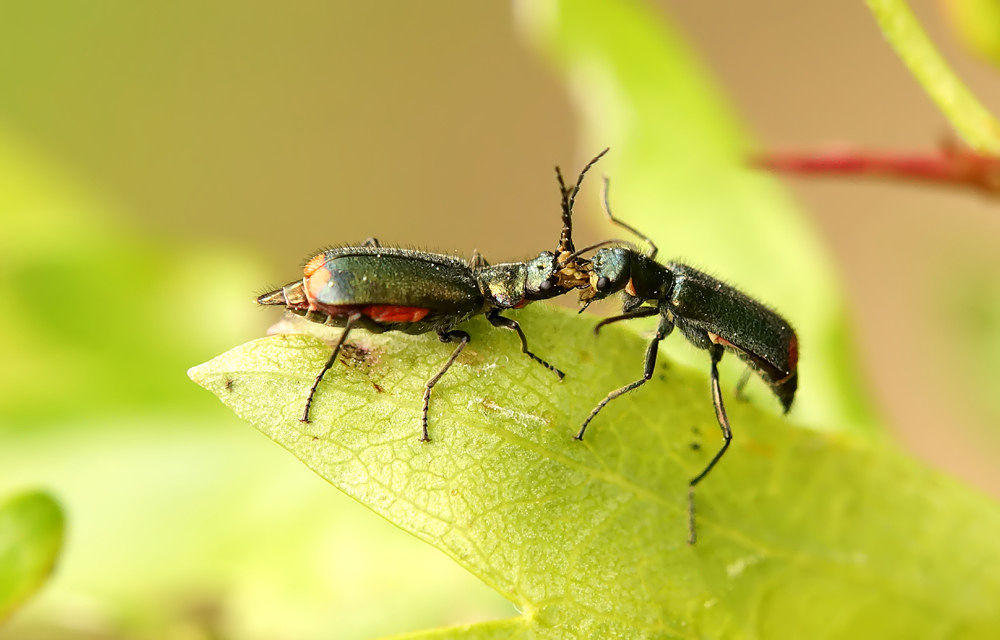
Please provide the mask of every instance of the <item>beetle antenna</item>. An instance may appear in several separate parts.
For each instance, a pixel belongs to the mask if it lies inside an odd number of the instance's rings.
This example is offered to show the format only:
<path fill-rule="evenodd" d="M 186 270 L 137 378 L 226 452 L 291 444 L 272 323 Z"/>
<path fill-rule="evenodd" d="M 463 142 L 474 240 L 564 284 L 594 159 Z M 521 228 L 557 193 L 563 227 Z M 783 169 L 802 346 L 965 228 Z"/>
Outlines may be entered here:
<path fill-rule="evenodd" d="M 566 186 L 559 166 L 555 166 L 555 170 L 560 190 L 560 204 L 562 212 L 562 221 L 563 225 L 558 246 L 557 253 L 568 252 L 573 252 L 575 249 L 572 239 L 572 206 L 568 197 L 569 190 Z"/>
<path fill-rule="evenodd" d="M 620 239 L 609 239 L 588 246 L 574 252 L 559 262 L 558 265 L 561 268 L 565 266 L 583 254 L 606 246 L 623 245 L 635 247 L 634 243 Z"/>
<path fill-rule="evenodd" d="M 575 198 L 581 187 L 584 178 L 589 169 L 601 159 L 609 150 L 609 148 L 605 148 L 585 165 L 581 171 L 574 187 L 569 195 L 568 203 L 568 207 L 571 213 L 575 203 Z"/>
<path fill-rule="evenodd" d="M 654 259 L 658 252 L 658 248 L 650 238 L 632 226 L 615 217 L 611 210 L 609 200 L 609 179 L 606 175 L 604 178 L 604 185 L 602 199 L 605 212 L 607 216 L 612 223 L 629 231 L 649 245 L 650 251 L 648 258 Z"/>
<path fill-rule="evenodd" d="M 573 188 L 567 187 L 559 167 L 555 169 L 561 193 L 561 203 L 563 227 L 557 252 L 562 253 L 566 252 L 573 253 L 575 249 L 572 239 L 572 215 L 575 204 L 575 199 L 581 187 L 584 178 L 589 169 L 608 152 L 610 148 L 605 148 L 585 165 L 581 171 Z"/>

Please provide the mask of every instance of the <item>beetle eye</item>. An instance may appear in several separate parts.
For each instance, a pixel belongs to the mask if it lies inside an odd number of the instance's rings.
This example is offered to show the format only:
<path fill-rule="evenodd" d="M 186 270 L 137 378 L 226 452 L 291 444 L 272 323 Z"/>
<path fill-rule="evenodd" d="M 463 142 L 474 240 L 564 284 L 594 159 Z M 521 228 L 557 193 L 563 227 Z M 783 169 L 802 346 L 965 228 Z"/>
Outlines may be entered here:
<path fill-rule="evenodd" d="M 610 285 L 610 280 L 606 277 L 602 276 L 598 278 L 596 285 L 596 289 L 601 292 L 605 291 Z"/>

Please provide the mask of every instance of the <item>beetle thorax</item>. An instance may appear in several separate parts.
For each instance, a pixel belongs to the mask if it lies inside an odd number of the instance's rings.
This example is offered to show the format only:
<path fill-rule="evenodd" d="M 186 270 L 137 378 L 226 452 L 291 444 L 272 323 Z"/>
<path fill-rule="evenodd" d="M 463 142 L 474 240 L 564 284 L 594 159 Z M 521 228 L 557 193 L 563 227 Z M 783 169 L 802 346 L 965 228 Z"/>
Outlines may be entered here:
<path fill-rule="evenodd" d="M 526 302 L 525 292 L 526 268 L 524 263 L 509 263 L 485 267 L 476 273 L 476 280 L 488 306 L 501 309 L 516 308 L 523 306 Z"/>

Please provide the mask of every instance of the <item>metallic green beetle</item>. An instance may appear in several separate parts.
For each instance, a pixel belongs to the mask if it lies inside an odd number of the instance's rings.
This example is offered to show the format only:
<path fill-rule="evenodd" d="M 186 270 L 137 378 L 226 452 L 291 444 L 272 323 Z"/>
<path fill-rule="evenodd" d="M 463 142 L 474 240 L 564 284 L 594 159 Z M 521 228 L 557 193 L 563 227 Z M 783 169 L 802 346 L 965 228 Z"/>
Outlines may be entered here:
<path fill-rule="evenodd" d="M 595 330 L 612 323 L 635 318 L 660 316 L 657 331 L 646 352 L 642 378 L 611 392 L 591 411 L 575 437 L 581 440 L 589 424 L 610 401 L 639 387 L 653 377 L 659 344 L 676 326 L 692 345 L 710 352 L 711 393 L 716 417 L 724 437 L 723 445 L 702 471 L 689 481 L 689 542 L 693 544 L 696 538 L 694 520 L 694 488 L 713 468 L 729 447 L 732 437 L 719 382 L 718 363 L 725 351 L 733 352 L 761 377 L 780 401 L 786 413 L 791 407 L 797 386 L 798 341 L 794 331 L 787 321 L 768 307 L 733 287 L 687 265 L 671 262 L 664 265 L 655 261 L 657 247 L 649 238 L 613 216 L 608 203 L 606 179 L 604 201 L 606 214 L 613 223 L 630 231 L 645 241 L 651 250 L 646 255 L 630 247 L 604 245 L 623 243 L 619 241 L 607 241 L 581 250 L 567 257 L 568 262 L 589 251 L 598 248 L 589 265 L 590 286 L 579 294 L 584 306 L 618 292 L 623 296 L 622 315 L 601 320 Z"/>
<path fill-rule="evenodd" d="M 256 299 L 260 305 L 278 305 L 310 321 L 344 328 L 329 359 L 317 376 L 306 399 L 301 421 L 308 422 L 313 397 L 326 372 L 332 367 L 349 333 L 357 327 L 372 332 L 399 331 L 412 334 L 435 332 L 442 342 L 458 342 L 444 366 L 426 382 L 423 396 L 421 441 L 429 441 L 427 412 L 433 387 L 453 364 L 470 339 L 469 333 L 453 327 L 481 313 L 492 325 L 517 332 L 524 353 L 562 378 L 565 374 L 528 350 L 526 337 L 516 321 L 501 315 L 504 310 L 520 308 L 531 302 L 557 296 L 588 284 L 587 261 L 573 257 L 572 210 L 586 171 L 604 155 L 606 149 L 585 166 L 573 187 L 567 187 L 558 169 L 563 228 L 556 252 L 542 252 L 532 261 L 490 265 L 477 254 L 467 262 L 452 256 L 382 246 L 373 238 L 361 245 L 327 249 L 309 260 L 303 271 L 303 277 Z"/>

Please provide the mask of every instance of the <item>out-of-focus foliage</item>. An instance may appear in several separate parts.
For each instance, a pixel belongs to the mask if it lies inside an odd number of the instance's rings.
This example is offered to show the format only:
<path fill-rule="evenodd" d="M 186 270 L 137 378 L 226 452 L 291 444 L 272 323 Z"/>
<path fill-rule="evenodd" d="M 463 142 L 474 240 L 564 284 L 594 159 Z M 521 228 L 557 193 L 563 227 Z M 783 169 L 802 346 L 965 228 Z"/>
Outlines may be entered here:
<path fill-rule="evenodd" d="M 983 271 L 982 265 L 957 256 L 936 284 L 935 290 L 943 292 L 944 302 L 938 321 L 940 330 L 956 332 L 967 339 L 958 342 L 954 358 L 954 366 L 969 387 L 969 394 L 993 419 L 992 437 L 996 443 L 1000 437 L 1000 396 L 995 392 L 1000 386 L 1000 373 L 994 365 L 1000 361 L 1000 280 L 995 273 Z"/>
<path fill-rule="evenodd" d="M 956 331 L 965 337 L 957 347 L 961 351 L 958 366 L 970 374 L 973 401 L 978 402 L 992 419 L 994 441 L 1000 434 L 1000 398 L 995 391 L 1000 385 L 1000 372 L 991 364 L 1000 361 L 1000 279 L 992 272 L 984 272 L 981 265 L 969 264 L 962 256 L 957 256 L 951 267 L 950 277 L 940 283 L 941 290 L 949 292 L 950 301 L 944 307 L 941 331 Z M 948 0 L 940 3 L 962 41 L 974 52 L 1000 70 L 1000 0 Z"/>
<path fill-rule="evenodd" d="M 0 368 L 0 430 L 53 424 L 60 420 L 106 412 L 120 414 L 131 411 L 190 406 L 192 399 L 177 374 L 206 349 L 223 341 L 227 335 L 252 335 L 253 315 L 246 312 L 256 268 L 247 258 L 222 247 L 199 250 L 154 242 L 116 224 L 107 204 L 0 129 L 0 266 L 0 296 L 12 311 L 0 315 L 0 350 L 13 365 Z"/>
<path fill-rule="evenodd" d="M 996 0 L 944 0 L 941 4 L 957 32 L 968 48 L 1000 69 L 1000 2 Z"/>
<path fill-rule="evenodd" d="M 564 382 L 523 356 L 512 334 L 491 330 L 481 319 L 469 325 L 476 338 L 434 390 L 430 415 L 431 443 L 419 442 L 422 388 L 451 350 L 431 336 L 351 335 L 355 348 L 328 373 L 311 409 L 312 424 L 299 423 L 305 395 L 330 352 L 326 343 L 307 336 L 277 336 L 248 343 L 190 371 L 192 378 L 331 483 L 407 531 L 442 550 L 512 602 L 524 617 L 506 627 L 514 637 L 652 638 L 657 637 L 798 638 L 915 637 L 956 633 L 967 638 L 991 638 L 1000 627 L 1000 610 L 995 605 L 1000 576 L 981 560 L 999 554 L 1000 505 L 858 436 L 813 433 L 728 397 L 735 444 L 697 492 L 699 542 L 687 545 L 686 485 L 721 445 L 704 370 L 667 364 L 645 388 L 607 407 L 581 444 L 571 437 L 597 399 L 636 376 L 636 360 L 646 342 L 626 330 L 605 330 L 594 352 L 591 321 L 563 310 L 535 306 L 518 315 L 537 352 L 557 363 L 575 363 Z M 492 638 L 497 628 L 492 625 L 444 634 L 448 637 Z"/>
<path fill-rule="evenodd" d="M 6 618 L 25 600 L 40 588 L 53 569 L 62 547 L 64 531 L 64 516 L 58 503 L 47 493 L 36 491 L 17 495 L 0 504 L 0 623 Z"/>

